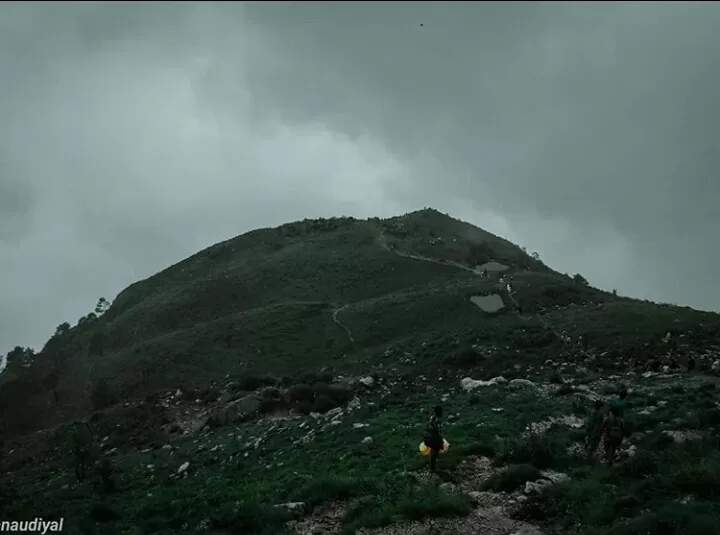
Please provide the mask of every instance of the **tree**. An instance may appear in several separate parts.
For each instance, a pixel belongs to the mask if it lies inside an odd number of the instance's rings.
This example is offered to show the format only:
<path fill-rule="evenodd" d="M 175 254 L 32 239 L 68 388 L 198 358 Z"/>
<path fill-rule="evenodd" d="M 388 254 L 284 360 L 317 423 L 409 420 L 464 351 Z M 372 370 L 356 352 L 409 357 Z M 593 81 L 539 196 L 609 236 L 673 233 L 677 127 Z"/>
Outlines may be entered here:
<path fill-rule="evenodd" d="M 577 284 L 581 286 L 589 286 L 589 282 L 580 274 L 578 273 L 573 276 L 573 281 Z"/>
<path fill-rule="evenodd" d="M 32 361 L 35 354 L 34 349 L 29 347 L 25 348 L 20 346 L 15 346 L 11 351 L 7 353 L 7 362 L 15 361 L 19 360 L 24 363 L 28 363 Z"/>
<path fill-rule="evenodd" d="M 103 297 L 99 298 L 99 299 L 95 309 L 95 313 L 99 316 L 105 313 L 110 307 L 110 302 L 105 298 Z"/>
<path fill-rule="evenodd" d="M 69 332 L 71 328 L 70 324 L 67 322 L 65 322 L 61 324 L 56 328 L 55 336 L 59 336 L 57 337 L 63 336 Z"/>
<path fill-rule="evenodd" d="M 91 323 L 96 320 L 98 316 L 93 311 L 85 316 L 81 317 L 78 321 L 77 325 L 79 326 L 83 326 L 88 324 Z"/>
<path fill-rule="evenodd" d="M 15 360 L 24 356 L 24 348 L 20 346 L 15 346 L 12 350 L 7 353 L 7 361 L 10 362 Z"/>
<path fill-rule="evenodd" d="M 534 260 L 539 261 L 540 259 L 540 257 L 538 252 L 533 252 L 531 255 Z"/>

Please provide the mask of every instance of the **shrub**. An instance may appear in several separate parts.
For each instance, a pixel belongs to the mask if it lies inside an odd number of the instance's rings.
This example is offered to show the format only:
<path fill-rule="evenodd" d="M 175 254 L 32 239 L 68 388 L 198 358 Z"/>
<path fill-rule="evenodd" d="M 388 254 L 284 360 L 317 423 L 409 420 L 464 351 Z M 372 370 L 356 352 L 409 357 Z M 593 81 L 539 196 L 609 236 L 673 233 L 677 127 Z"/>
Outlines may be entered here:
<path fill-rule="evenodd" d="M 339 385 L 330 385 L 326 383 L 316 383 L 313 388 L 315 398 L 322 396 L 329 397 L 336 405 L 334 406 L 339 406 L 347 404 L 352 398 L 354 396 L 354 392 L 349 388 Z"/>
<path fill-rule="evenodd" d="M 490 490 L 502 492 L 512 492 L 521 487 L 528 481 L 536 481 L 542 477 L 541 471 L 532 465 L 524 464 L 519 465 L 512 465 L 496 473 L 487 480 L 483 486 L 483 490 Z"/>
<path fill-rule="evenodd" d="M 312 403 L 314 399 L 314 390 L 310 385 L 306 384 L 300 384 L 292 386 L 287 392 L 287 396 L 288 400 L 291 404 L 302 402 L 308 402 Z"/>
<path fill-rule="evenodd" d="M 265 386 L 273 386 L 277 384 L 277 380 L 271 376 L 263 375 L 249 375 L 240 378 L 237 383 L 238 390 L 247 391 L 249 392 L 257 390 Z"/>
<path fill-rule="evenodd" d="M 300 414 L 309 415 L 312 411 L 313 407 L 313 403 L 307 400 L 303 400 L 296 403 L 293 408 L 296 412 Z"/>
<path fill-rule="evenodd" d="M 323 414 L 337 407 L 337 403 L 331 398 L 325 395 L 319 395 L 315 400 L 312 405 L 312 412 L 315 412 Z"/>
<path fill-rule="evenodd" d="M 499 455 L 495 460 L 496 465 L 506 464 L 510 462 L 518 464 L 530 464 L 538 468 L 543 469 L 551 468 L 561 462 L 565 456 L 565 447 L 556 439 L 546 434 L 541 435 L 532 435 L 526 439 L 511 439 L 504 442 Z"/>

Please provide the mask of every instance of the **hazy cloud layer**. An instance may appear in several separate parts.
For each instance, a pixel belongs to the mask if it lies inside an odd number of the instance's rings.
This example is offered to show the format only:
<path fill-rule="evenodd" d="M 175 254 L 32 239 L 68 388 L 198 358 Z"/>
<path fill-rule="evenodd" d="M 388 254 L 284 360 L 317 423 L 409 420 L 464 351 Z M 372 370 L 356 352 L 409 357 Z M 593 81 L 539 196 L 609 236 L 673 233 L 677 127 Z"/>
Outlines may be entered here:
<path fill-rule="evenodd" d="M 306 217 L 391 215 L 431 205 L 534 249 L 557 270 L 583 273 L 592 283 L 633 295 L 720 310 L 720 288 L 714 275 L 720 232 L 720 99 L 720 7 L 713 4 L 362 3 L 217 3 L 89 3 L 75 4 L 8 3 L 0 5 L 0 298 L 0 349 L 17 344 L 41 345 L 59 322 L 75 320 L 92 309 L 98 296 L 113 297 L 121 288 L 213 243 L 251 229 Z"/>

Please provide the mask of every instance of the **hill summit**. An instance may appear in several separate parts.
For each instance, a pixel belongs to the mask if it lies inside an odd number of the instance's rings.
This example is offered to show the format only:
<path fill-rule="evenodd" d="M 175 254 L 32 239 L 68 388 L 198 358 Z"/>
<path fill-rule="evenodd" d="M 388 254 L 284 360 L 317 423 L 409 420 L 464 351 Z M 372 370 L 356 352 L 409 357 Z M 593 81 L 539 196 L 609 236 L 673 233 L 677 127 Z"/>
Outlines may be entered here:
<path fill-rule="evenodd" d="M 74 324 L 62 323 L 40 352 L 15 347 L 0 378 L 1 430 L 5 450 L 0 469 L 8 474 L 0 493 L 0 517 L 14 519 L 69 517 L 69 528 L 79 533 L 368 533 L 423 533 L 425 518 L 452 517 L 440 524 L 447 533 L 536 533 L 538 522 L 562 533 L 661 533 L 652 526 L 684 526 L 677 533 L 705 533 L 720 520 L 718 434 L 720 411 L 713 400 L 718 385 L 720 315 L 631 299 L 593 288 L 584 277 L 560 274 L 515 244 L 430 208 L 387 219 L 336 218 L 308 220 L 253 231 L 210 247 L 126 289 Z M 621 383 L 631 386 L 635 416 L 629 420 L 634 437 L 622 449 L 618 472 L 592 470 L 583 452 L 583 418 L 594 400 L 609 400 Z M 447 407 L 445 432 L 452 445 L 439 476 L 425 477 L 417 447 L 430 406 L 440 403 Z M 83 479 L 76 441 L 77 419 L 86 418 L 98 477 Z M 692 374 L 675 373 L 695 366 Z"/>

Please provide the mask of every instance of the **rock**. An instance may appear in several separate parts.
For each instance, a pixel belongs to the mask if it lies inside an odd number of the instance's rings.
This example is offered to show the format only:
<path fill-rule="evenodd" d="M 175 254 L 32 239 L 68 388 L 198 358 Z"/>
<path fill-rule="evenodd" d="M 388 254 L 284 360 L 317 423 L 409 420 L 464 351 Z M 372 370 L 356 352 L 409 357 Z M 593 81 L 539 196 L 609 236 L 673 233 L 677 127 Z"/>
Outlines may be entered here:
<path fill-rule="evenodd" d="M 672 438 L 676 442 L 688 442 L 692 441 L 701 440 L 702 436 L 700 433 L 692 431 L 665 430 L 663 433 Z"/>
<path fill-rule="evenodd" d="M 261 403 L 261 398 L 255 394 L 250 394 L 232 402 L 217 410 L 210 419 L 211 425 L 220 426 L 229 425 L 235 423 L 245 421 L 257 415 L 260 409 Z"/>
<path fill-rule="evenodd" d="M 186 472 L 189 467 L 190 462 L 185 462 L 178 468 L 177 473 L 178 475 Z"/>
<path fill-rule="evenodd" d="M 534 481 L 527 481 L 525 485 L 525 494 L 536 493 L 540 493 L 547 488 L 553 485 L 552 481 L 545 479 Z"/>
<path fill-rule="evenodd" d="M 461 387 L 466 391 L 470 391 L 478 387 L 493 386 L 500 384 L 507 383 L 507 379 L 501 376 L 493 378 L 487 381 L 479 380 L 475 380 L 471 378 L 467 377 L 462 379 L 460 383 Z"/>
<path fill-rule="evenodd" d="M 517 378 L 519 379 L 514 379 L 509 382 L 508 386 L 514 388 L 536 388 L 537 386 L 535 383 L 527 379 Z"/>
<path fill-rule="evenodd" d="M 567 474 L 551 471 L 553 470 L 547 470 L 542 472 L 542 476 L 547 479 L 556 484 L 564 482 L 569 480 L 571 478 Z"/>
<path fill-rule="evenodd" d="M 283 509 L 294 514 L 302 515 L 306 508 L 306 502 L 289 502 L 286 503 L 274 505 L 274 508 Z"/>
<path fill-rule="evenodd" d="M 337 407 L 325 413 L 325 416 L 330 419 L 340 416 L 343 414 L 343 408 L 341 407 Z"/>
<path fill-rule="evenodd" d="M 354 429 L 361 429 L 369 426 L 368 424 L 360 423 L 354 423 L 353 426 Z"/>
<path fill-rule="evenodd" d="M 510 535 L 543 535 L 541 530 L 538 528 L 534 526 L 526 526 L 517 531 L 515 531 Z"/>
<path fill-rule="evenodd" d="M 483 493 L 478 491 L 472 491 L 468 493 L 468 494 L 475 504 L 480 504 L 483 497 Z"/>
<path fill-rule="evenodd" d="M 361 406 L 359 398 L 355 397 L 354 397 L 350 402 L 347 407 L 348 411 L 351 412 L 353 411 L 361 408 Z"/>
<path fill-rule="evenodd" d="M 374 386 L 375 382 L 374 378 L 370 376 L 369 376 L 364 377 L 359 379 L 359 383 L 360 383 L 367 387 L 371 387 Z"/>
<path fill-rule="evenodd" d="M 362 441 L 363 444 L 369 444 L 373 442 L 373 438 L 369 436 L 366 436 Z"/>

